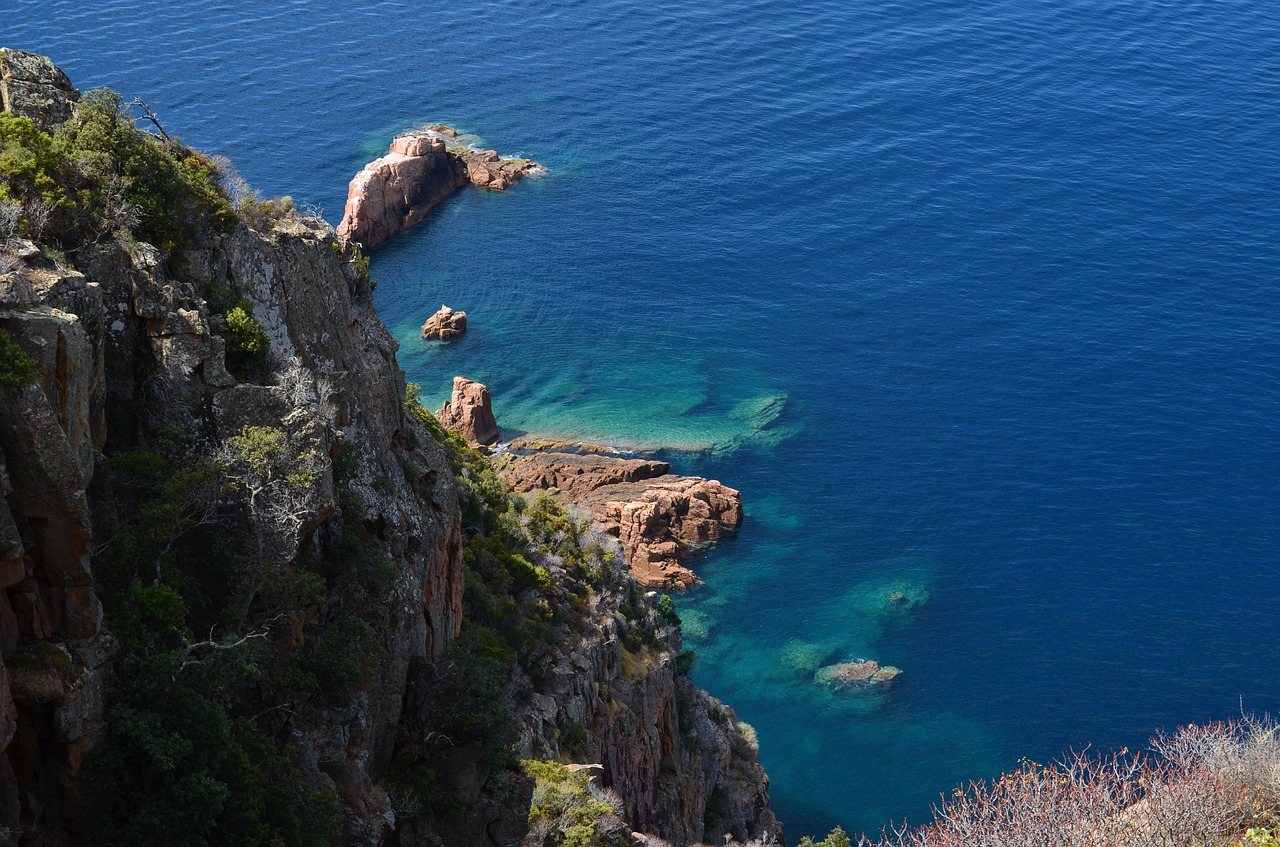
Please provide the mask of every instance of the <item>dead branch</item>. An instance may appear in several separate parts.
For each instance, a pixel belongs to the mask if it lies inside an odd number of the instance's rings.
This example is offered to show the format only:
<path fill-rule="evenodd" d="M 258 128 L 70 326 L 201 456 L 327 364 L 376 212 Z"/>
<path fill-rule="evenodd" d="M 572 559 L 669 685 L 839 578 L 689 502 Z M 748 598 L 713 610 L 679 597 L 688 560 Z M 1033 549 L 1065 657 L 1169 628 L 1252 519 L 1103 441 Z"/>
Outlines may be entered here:
<path fill-rule="evenodd" d="M 154 125 L 165 142 L 172 143 L 172 139 L 163 128 L 155 114 L 147 104 L 139 98 L 135 98 L 134 100 L 127 104 L 125 108 L 129 108 L 138 107 L 142 112 L 144 117 Z"/>

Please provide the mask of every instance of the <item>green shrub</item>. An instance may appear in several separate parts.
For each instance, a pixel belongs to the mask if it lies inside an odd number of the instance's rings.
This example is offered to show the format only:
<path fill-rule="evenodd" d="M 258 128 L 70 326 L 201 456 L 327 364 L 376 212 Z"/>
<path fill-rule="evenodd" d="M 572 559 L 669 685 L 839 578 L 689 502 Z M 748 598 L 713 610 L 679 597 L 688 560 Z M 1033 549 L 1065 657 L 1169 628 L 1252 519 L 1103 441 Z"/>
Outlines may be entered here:
<path fill-rule="evenodd" d="M 804 837 L 801 841 L 799 847 L 851 847 L 851 841 L 849 837 L 841 827 L 837 826 L 827 837 L 821 841 L 815 842 L 809 837 Z"/>
<path fill-rule="evenodd" d="M 228 369 L 239 378 L 248 378 L 262 373 L 267 367 L 270 344 L 269 339 L 263 327 L 254 317 L 252 304 L 247 300 L 242 300 L 225 314 L 228 330 L 226 341 L 226 361 Z"/>
<path fill-rule="evenodd" d="M 30 384 L 35 381 L 37 373 L 36 361 L 25 352 L 6 330 L 0 327 L 0 387 L 20 388 Z"/>
<path fill-rule="evenodd" d="M 63 185 L 68 179 L 69 164 L 50 136 L 37 128 L 31 120 L 0 111 L 0 200 L 17 204 L 22 211 L 17 231 L 33 238 L 40 238 L 49 220 L 33 221 L 33 210 L 40 204 L 55 223 L 74 206 Z"/>
<path fill-rule="evenodd" d="M 659 595 L 657 600 L 656 607 L 659 614 L 668 625 L 677 628 L 681 628 L 681 620 L 676 610 L 673 599 L 668 595 Z"/>
<path fill-rule="evenodd" d="M 85 92 L 73 118 L 61 127 L 54 142 L 79 176 L 74 188 L 82 210 L 90 218 L 89 227 L 113 222 L 119 212 L 113 207 L 124 201 L 136 211 L 137 237 L 168 253 L 191 244 L 206 225 L 227 230 L 237 220 L 224 193 L 217 183 L 218 168 L 209 158 L 172 142 L 163 142 L 137 129 L 118 93 L 105 89 Z M 116 196 L 117 189 L 124 191 L 122 197 Z"/>
<path fill-rule="evenodd" d="M 520 765 L 525 774 L 536 782 L 528 815 L 529 832 L 524 843 L 532 847 L 631 847 L 630 828 L 621 820 L 622 808 L 616 796 L 593 791 L 587 774 L 571 772 L 563 763 L 523 760 Z"/>
<path fill-rule="evenodd" d="M 255 194 L 246 195 L 238 204 L 236 210 L 241 220 L 252 229 L 264 232 L 270 231 L 279 222 L 298 218 L 300 215 L 291 196 L 287 196 L 265 200 L 259 199 Z"/>
<path fill-rule="evenodd" d="M 206 293 L 206 299 L 210 312 L 224 316 L 228 329 L 224 340 L 227 366 L 231 373 L 241 379 L 250 379 L 262 376 L 267 369 L 270 349 L 270 340 L 260 322 L 256 319 L 252 302 L 237 292 L 215 283 L 211 285 Z"/>

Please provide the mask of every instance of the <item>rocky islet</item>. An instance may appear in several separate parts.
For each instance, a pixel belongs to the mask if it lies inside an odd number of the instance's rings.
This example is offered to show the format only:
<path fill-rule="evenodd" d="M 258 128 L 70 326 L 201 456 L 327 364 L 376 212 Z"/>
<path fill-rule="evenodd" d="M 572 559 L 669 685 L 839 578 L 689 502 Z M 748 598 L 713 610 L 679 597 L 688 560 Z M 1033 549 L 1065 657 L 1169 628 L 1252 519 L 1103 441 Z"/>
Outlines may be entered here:
<path fill-rule="evenodd" d="M 439 203 L 459 188 L 469 185 L 495 190 L 505 190 L 539 167 L 534 161 L 518 158 L 503 158 L 495 150 L 478 150 L 452 141 L 461 135 L 442 124 L 394 137 L 386 155 L 367 164 L 350 182 L 343 218 L 336 231 L 343 240 L 357 242 L 366 250 L 371 250 L 420 222 Z"/>

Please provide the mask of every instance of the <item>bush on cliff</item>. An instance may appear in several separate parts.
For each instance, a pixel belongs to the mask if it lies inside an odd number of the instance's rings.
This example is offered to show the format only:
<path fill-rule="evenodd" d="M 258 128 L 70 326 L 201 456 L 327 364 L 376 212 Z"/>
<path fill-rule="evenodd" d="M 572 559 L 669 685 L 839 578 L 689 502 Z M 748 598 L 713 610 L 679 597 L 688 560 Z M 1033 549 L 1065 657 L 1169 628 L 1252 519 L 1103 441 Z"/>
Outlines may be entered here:
<path fill-rule="evenodd" d="M 226 338 L 226 363 L 229 370 L 240 379 L 250 378 L 261 373 L 266 369 L 269 350 L 269 340 L 263 327 L 254 317 L 252 304 L 245 300 L 230 310 L 225 314 L 228 330 Z"/>
<path fill-rule="evenodd" d="M 0 327 L 0 387 L 21 388 L 34 382 L 36 375 L 36 361 L 28 355 L 6 330 Z"/>
<path fill-rule="evenodd" d="M 362 649 L 358 623 L 341 614 L 313 615 L 326 601 L 326 582 L 320 575 L 290 567 L 275 569 L 258 585 L 262 600 L 251 618 L 238 624 L 242 601 L 239 584 L 255 553 L 229 530 L 243 519 L 225 498 L 228 492 L 217 464 L 199 458 L 190 437 L 161 428 L 152 446 L 118 454 L 99 464 L 92 493 L 96 537 L 102 542 L 93 560 L 109 628 L 120 642 L 114 683 L 109 694 L 108 733 L 87 764 L 95 842 L 107 845 L 322 845 L 334 843 L 339 831 L 337 795 L 320 778 L 307 772 L 283 729 L 288 715 L 308 707 L 318 689 L 341 693 L 349 674 L 364 674 Z M 276 652 L 278 631 L 290 616 L 302 624 L 302 643 L 292 652 Z"/>
<path fill-rule="evenodd" d="M 803 837 L 798 847 L 851 847 L 851 841 L 849 837 L 841 827 L 837 826 L 825 839 L 815 842 L 809 837 Z"/>
<path fill-rule="evenodd" d="M 118 93 L 105 89 L 86 92 L 71 119 L 59 131 L 55 143 L 74 168 L 74 182 L 66 187 L 78 198 L 84 228 L 91 229 L 136 223 L 136 236 L 166 252 L 190 245 L 204 226 L 229 227 L 237 219 L 217 181 L 217 167 L 211 160 L 174 142 L 162 141 L 137 128 Z"/>
<path fill-rule="evenodd" d="M 524 773 L 536 782 L 528 815 L 529 831 L 523 843 L 528 847 L 631 847 L 630 827 L 622 820 L 623 810 L 621 801 L 614 792 L 598 789 L 586 774 L 572 772 L 561 763 L 526 760 L 520 763 Z"/>
<path fill-rule="evenodd" d="M 1265 842 L 1280 820 L 1280 727 L 1268 719 L 1247 718 L 1239 722 L 1185 727 L 1170 735 L 1156 736 L 1150 752 L 1121 752 L 1100 757 L 1078 752 L 1048 766 L 1026 761 L 1020 769 L 992 782 L 978 781 L 958 789 L 935 812 L 935 820 L 924 827 L 887 832 L 879 841 L 859 840 L 864 847 L 954 847 L 1050 844 L 1060 847 L 1216 847 Z"/>
<path fill-rule="evenodd" d="M 49 237 L 67 251 L 117 231 L 126 231 L 168 253 L 192 243 L 206 227 L 226 229 L 236 222 L 236 214 L 217 182 L 218 168 L 210 159 L 173 141 L 159 139 L 137 128 L 119 94 L 106 89 L 86 92 L 71 117 L 53 137 L 39 129 L 31 120 L 0 112 L 0 200 L 15 203 L 21 208 L 20 232 L 36 241 Z"/>
<path fill-rule="evenodd" d="M 50 136 L 38 129 L 31 120 L 0 111 L 0 180 L 0 198 L 13 208 L 17 220 L 8 235 L 19 234 L 38 240 L 43 234 L 51 215 L 74 207 L 62 185 L 69 176 L 69 164 Z"/>

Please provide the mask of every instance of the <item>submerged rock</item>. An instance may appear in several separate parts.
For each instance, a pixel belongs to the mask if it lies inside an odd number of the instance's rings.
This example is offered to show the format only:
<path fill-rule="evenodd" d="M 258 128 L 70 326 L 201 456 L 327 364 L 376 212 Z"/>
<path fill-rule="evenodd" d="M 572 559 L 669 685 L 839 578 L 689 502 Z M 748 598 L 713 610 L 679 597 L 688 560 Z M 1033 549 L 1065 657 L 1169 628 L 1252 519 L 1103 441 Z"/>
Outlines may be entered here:
<path fill-rule="evenodd" d="M 865 690 L 894 681 L 904 672 L 893 666 L 881 666 L 874 660 L 861 660 L 830 665 L 820 668 L 814 675 L 815 683 L 823 686 L 836 693 L 855 692 Z"/>
<path fill-rule="evenodd" d="M 807 675 L 815 672 L 822 664 L 823 660 L 829 656 L 831 651 L 818 645 L 796 639 L 791 639 L 784 644 L 780 654 L 780 661 L 785 666 Z"/>
<path fill-rule="evenodd" d="M 467 441 L 482 445 L 495 444 L 499 438 L 499 430 L 492 410 L 489 392 L 485 385 L 459 376 L 454 378 L 451 400 L 445 402 L 435 416 L 445 428 L 458 431 Z"/>
<path fill-rule="evenodd" d="M 446 305 L 442 305 L 440 309 L 425 322 L 422 328 L 422 337 L 427 340 L 439 340 L 446 341 L 461 337 L 465 333 L 467 326 L 467 316 L 465 311 L 456 311 Z"/>

